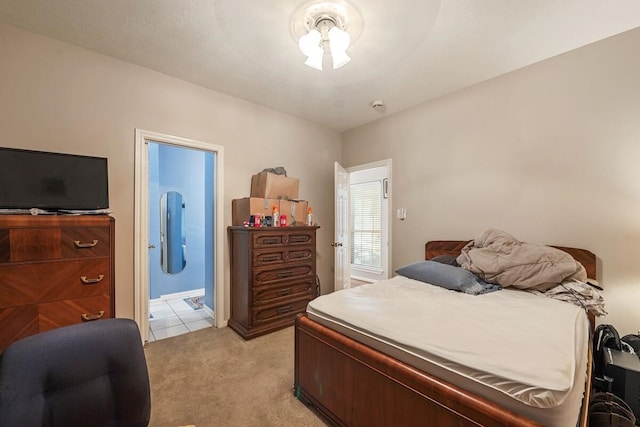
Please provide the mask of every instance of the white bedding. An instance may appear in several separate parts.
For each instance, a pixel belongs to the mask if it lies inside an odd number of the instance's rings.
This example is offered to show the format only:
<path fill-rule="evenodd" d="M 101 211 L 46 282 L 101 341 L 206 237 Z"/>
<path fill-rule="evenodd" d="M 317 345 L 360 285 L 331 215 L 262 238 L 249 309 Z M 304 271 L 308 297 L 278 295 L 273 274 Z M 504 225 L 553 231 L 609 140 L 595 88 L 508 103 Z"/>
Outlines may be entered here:
<path fill-rule="evenodd" d="M 310 302 L 307 311 L 311 318 L 417 367 L 538 421 L 544 425 L 563 427 L 575 425 L 578 418 L 586 375 L 589 329 L 587 316 L 582 309 L 574 305 L 526 292 L 508 289 L 477 296 L 451 291 L 400 276 L 392 279 L 324 295 Z"/>

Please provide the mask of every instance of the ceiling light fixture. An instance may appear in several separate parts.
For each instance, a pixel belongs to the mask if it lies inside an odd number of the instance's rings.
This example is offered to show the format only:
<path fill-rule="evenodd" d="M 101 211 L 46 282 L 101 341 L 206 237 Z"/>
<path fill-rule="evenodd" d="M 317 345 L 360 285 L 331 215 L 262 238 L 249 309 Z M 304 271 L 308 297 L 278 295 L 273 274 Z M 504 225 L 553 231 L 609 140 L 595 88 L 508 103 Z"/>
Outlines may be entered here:
<path fill-rule="evenodd" d="M 307 56 L 306 65 L 318 70 L 322 70 L 324 53 L 328 41 L 328 43 L 333 62 L 333 68 L 336 69 L 348 63 L 351 59 L 346 52 L 350 42 L 350 37 L 348 33 L 338 27 L 335 18 L 328 16 L 323 16 L 315 23 L 308 33 L 302 36 L 299 41 L 299 46 L 304 55 Z"/>
<path fill-rule="evenodd" d="M 347 31 L 348 26 L 359 35 L 362 27 L 362 21 L 359 14 L 354 8 L 344 1 L 325 1 L 323 2 L 309 4 L 301 8 L 294 16 L 292 20 L 292 33 L 298 42 L 299 48 L 307 58 L 305 64 L 317 70 L 322 70 L 325 54 L 328 50 L 331 54 L 333 70 L 339 68 L 348 63 L 351 59 L 346 52 L 354 38 Z"/>

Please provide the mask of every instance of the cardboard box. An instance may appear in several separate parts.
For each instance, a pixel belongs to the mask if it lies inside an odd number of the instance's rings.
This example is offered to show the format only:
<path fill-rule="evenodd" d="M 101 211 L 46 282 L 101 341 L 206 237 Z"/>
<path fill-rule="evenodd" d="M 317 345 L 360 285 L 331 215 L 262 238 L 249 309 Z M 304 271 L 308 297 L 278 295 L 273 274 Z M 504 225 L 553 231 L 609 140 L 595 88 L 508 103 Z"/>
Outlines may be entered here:
<path fill-rule="evenodd" d="M 303 200 L 280 200 L 279 209 L 280 216 L 287 215 L 287 226 L 301 226 L 305 225 L 307 214 L 308 202 Z"/>
<path fill-rule="evenodd" d="M 276 199 L 256 198 L 250 197 L 252 198 L 232 199 L 232 225 L 243 225 L 244 221 L 249 221 L 250 215 L 259 214 L 263 217 L 272 215 L 274 206 L 280 208 L 280 200 Z"/>
<path fill-rule="evenodd" d="M 251 189 L 250 196 L 253 197 L 273 199 L 277 199 L 294 200 L 298 198 L 299 188 L 299 180 L 296 178 L 292 178 L 267 172 L 262 172 L 252 176 L 251 183 Z"/>

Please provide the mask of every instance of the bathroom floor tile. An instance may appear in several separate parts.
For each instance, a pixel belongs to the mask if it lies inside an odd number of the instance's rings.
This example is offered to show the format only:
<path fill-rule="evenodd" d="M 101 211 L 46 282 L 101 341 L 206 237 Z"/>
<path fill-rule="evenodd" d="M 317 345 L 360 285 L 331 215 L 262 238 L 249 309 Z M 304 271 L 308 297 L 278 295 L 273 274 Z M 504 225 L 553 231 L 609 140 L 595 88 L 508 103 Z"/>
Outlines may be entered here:
<path fill-rule="evenodd" d="M 206 319 L 210 319 L 210 316 L 203 310 L 193 310 L 190 312 L 186 312 L 179 315 L 180 319 L 185 323 L 201 320 Z"/>
<path fill-rule="evenodd" d="M 177 314 L 167 305 L 164 307 L 158 307 L 154 309 L 150 309 L 150 314 L 152 315 L 153 319 L 159 319 L 171 317 L 175 316 Z"/>
<path fill-rule="evenodd" d="M 185 325 L 191 332 L 208 327 L 212 327 L 213 326 L 213 322 L 211 318 L 207 318 L 209 319 L 203 319 L 191 322 L 185 323 Z"/>
<path fill-rule="evenodd" d="M 149 314 L 150 312 L 148 342 L 179 335 L 200 329 L 213 326 L 213 320 L 209 314 L 203 309 L 195 309 L 184 301 L 185 296 L 182 294 L 178 297 L 165 296 L 163 299 L 155 299 L 149 303 Z M 202 290 L 197 290 L 193 298 L 202 295 Z"/>
<path fill-rule="evenodd" d="M 168 317 L 156 319 L 157 318 L 150 319 L 149 324 L 150 328 L 155 331 L 166 328 L 174 326 L 183 324 L 182 320 L 175 314 L 171 317 Z"/>

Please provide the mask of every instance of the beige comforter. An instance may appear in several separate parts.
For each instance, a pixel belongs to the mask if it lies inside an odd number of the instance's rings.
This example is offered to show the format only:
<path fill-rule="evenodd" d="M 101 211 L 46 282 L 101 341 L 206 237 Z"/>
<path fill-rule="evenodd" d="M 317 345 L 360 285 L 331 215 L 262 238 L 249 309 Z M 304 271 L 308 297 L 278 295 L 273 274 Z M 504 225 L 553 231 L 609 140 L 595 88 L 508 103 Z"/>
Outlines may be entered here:
<path fill-rule="evenodd" d="M 547 246 L 522 242 L 504 231 L 493 229 L 488 229 L 475 239 L 470 242 L 463 248 L 457 261 L 461 266 L 477 275 L 487 282 L 498 284 L 504 287 L 513 287 L 521 289 L 545 291 L 565 281 L 572 280 L 584 281 L 587 277 L 584 267 L 566 252 Z"/>

